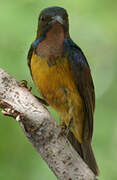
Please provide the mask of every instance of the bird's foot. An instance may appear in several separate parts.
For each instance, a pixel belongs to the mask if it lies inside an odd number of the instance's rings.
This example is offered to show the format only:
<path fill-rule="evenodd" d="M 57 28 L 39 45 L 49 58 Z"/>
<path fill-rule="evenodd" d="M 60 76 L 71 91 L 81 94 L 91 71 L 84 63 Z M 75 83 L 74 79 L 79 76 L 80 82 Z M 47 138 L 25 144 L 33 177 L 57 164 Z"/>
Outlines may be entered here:
<path fill-rule="evenodd" d="M 64 135 L 65 135 L 66 127 L 66 126 L 64 122 L 60 124 L 61 131 L 60 132 L 59 136 Z"/>
<path fill-rule="evenodd" d="M 27 91 L 31 91 L 32 89 L 32 87 L 28 87 L 27 84 L 28 84 L 26 80 L 22 80 L 20 84 L 20 87 L 24 87 L 25 88 L 29 90 Z"/>
<path fill-rule="evenodd" d="M 67 127 L 63 121 L 60 125 L 61 129 L 59 136 L 64 135 L 67 137 L 72 126 L 73 118 L 71 118 Z"/>
<path fill-rule="evenodd" d="M 22 80 L 20 84 L 19 85 L 20 87 L 24 87 L 25 88 L 29 90 L 27 91 L 31 91 L 32 89 L 32 87 L 28 87 L 28 85 L 26 84 L 28 84 L 26 80 Z M 38 97 L 34 95 L 38 101 L 42 104 L 43 104 L 47 106 L 49 106 L 47 102 L 45 100 Z"/>
<path fill-rule="evenodd" d="M 63 121 L 60 125 L 61 131 L 60 129 L 59 137 L 62 136 L 67 136 L 68 134 L 67 126 L 66 126 L 64 122 Z"/>

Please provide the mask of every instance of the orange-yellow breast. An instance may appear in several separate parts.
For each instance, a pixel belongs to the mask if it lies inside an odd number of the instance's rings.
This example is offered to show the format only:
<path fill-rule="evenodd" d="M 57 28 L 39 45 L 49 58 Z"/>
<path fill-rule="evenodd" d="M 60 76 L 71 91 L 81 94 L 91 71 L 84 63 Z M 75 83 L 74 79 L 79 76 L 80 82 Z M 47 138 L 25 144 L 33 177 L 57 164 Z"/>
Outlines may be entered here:
<path fill-rule="evenodd" d="M 66 58 L 58 58 L 55 62 L 55 63 L 51 65 L 48 63 L 48 59 L 39 57 L 35 54 L 33 53 L 30 66 L 33 78 L 34 81 L 40 93 L 50 105 L 51 106 L 58 112 L 62 120 L 63 121 L 64 121 L 66 125 L 68 125 L 71 118 L 73 118 L 73 123 L 71 129 L 71 130 L 80 143 L 81 141 L 82 143 L 82 136 L 83 122 L 84 116 L 83 109 L 82 100 L 77 90 L 77 88 L 74 82 L 71 72 L 70 73 L 68 62 Z"/>

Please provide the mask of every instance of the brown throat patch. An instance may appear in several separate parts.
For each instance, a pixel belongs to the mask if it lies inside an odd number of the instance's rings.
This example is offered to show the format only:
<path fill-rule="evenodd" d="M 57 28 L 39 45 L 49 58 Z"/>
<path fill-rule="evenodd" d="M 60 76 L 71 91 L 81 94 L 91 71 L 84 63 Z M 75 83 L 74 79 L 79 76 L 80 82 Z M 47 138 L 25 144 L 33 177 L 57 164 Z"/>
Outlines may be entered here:
<path fill-rule="evenodd" d="M 36 49 L 36 52 L 38 56 L 42 57 L 46 57 L 50 59 L 54 59 L 53 60 L 57 58 L 58 57 L 62 56 L 63 50 L 64 34 L 64 30 L 61 24 L 57 23 L 58 24 L 54 24 L 51 28 L 46 34 L 46 36 L 44 40 L 40 43 L 38 45 Z"/>

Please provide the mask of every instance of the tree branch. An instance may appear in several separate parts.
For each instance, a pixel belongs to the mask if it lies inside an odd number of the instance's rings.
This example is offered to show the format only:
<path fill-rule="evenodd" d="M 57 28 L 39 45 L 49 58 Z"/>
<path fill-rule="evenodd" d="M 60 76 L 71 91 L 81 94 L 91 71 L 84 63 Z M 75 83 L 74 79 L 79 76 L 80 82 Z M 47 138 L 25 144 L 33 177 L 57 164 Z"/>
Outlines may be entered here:
<path fill-rule="evenodd" d="M 94 174 L 93 173 L 83 161 L 73 148 L 64 135 L 60 135 L 61 130 L 60 128 L 45 107 L 42 106 L 38 101 L 27 89 L 20 86 L 19 82 L 5 72 L 4 70 L 0 69 L 0 107 L 3 109 L 2 112 L 5 115 L 11 116 L 16 119 L 19 123 L 25 134 L 28 139 L 46 162 L 51 169 L 59 180 L 94 180 L 95 178 Z"/>

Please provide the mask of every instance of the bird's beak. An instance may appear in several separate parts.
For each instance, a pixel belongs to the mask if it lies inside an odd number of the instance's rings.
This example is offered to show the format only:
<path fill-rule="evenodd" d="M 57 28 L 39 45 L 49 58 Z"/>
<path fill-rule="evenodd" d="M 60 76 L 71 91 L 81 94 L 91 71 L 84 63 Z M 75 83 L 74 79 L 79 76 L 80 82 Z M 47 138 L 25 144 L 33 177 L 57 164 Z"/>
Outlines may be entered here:
<path fill-rule="evenodd" d="M 61 24 L 63 24 L 63 20 L 61 16 L 56 16 L 52 17 L 52 23 L 59 22 Z"/>

